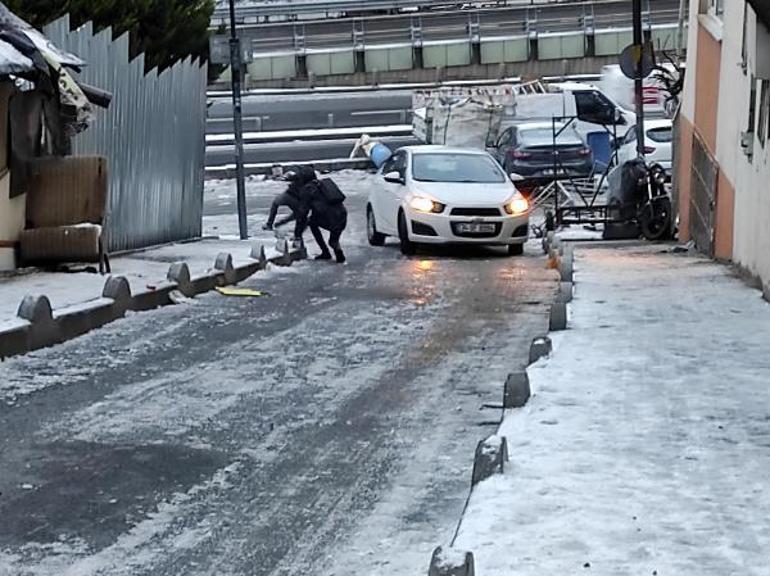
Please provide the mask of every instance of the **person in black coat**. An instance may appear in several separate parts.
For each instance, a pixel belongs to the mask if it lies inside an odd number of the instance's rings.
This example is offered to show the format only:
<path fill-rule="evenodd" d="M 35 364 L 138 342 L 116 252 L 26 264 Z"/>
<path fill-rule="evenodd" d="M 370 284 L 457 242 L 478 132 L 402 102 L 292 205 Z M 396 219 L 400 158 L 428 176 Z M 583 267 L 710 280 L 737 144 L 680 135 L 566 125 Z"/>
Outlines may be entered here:
<path fill-rule="evenodd" d="M 272 230 L 274 226 L 278 211 L 281 206 L 287 206 L 291 211 L 291 215 L 278 222 L 277 228 L 295 219 L 295 216 L 300 204 L 299 198 L 302 187 L 310 181 L 315 180 L 316 176 L 314 170 L 307 166 L 302 166 L 295 172 L 291 172 L 287 174 L 287 178 L 289 185 L 285 191 L 275 198 L 272 204 L 267 222 L 263 226 L 263 230 Z"/>
<path fill-rule="evenodd" d="M 321 250 L 321 254 L 316 257 L 317 260 L 331 260 L 330 246 L 333 251 L 337 262 L 342 264 L 347 260 L 340 244 L 340 238 L 347 225 L 347 211 L 344 205 L 345 196 L 331 179 L 318 180 L 314 179 L 303 186 L 299 195 L 300 206 L 296 213 L 296 219 L 295 238 L 301 238 L 308 225 L 316 242 Z M 323 236 L 321 229 L 329 231 L 328 247 Z"/>

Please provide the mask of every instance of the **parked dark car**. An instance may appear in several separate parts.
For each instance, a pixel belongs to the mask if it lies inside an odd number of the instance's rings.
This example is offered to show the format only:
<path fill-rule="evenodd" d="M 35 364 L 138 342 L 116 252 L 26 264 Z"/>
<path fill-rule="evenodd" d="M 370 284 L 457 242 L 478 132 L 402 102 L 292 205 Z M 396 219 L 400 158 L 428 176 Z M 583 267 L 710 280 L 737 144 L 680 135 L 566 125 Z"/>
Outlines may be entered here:
<path fill-rule="evenodd" d="M 490 151 L 505 169 L 508 174 L 517 174 L 523 179 L 520 184 L 526 187 L 551 182 L 556 174 L 562 178 L 588 178 L 593 171 L 594 159 L 592 151 L 575 129 L 570 126 L 565 127 L 558 136 L 554 147 L 554 132 L 551 122 L 533 122 L 519 124 L 505 129 L 500 135 L 496 144 Z"/>

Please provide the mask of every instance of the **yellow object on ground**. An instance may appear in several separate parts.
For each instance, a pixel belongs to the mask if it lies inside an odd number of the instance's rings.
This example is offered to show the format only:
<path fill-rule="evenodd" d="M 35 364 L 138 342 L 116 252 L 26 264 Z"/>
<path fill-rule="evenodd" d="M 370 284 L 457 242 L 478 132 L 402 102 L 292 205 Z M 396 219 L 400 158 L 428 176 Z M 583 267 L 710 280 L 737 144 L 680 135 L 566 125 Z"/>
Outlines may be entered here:
<path fill-rule="evenodd" d="M 216 291 L 225 296 L 244 297 L 262 297 L 269 296 L 269 293 L 248 288 L 226 287 L 217 287 Z"/>

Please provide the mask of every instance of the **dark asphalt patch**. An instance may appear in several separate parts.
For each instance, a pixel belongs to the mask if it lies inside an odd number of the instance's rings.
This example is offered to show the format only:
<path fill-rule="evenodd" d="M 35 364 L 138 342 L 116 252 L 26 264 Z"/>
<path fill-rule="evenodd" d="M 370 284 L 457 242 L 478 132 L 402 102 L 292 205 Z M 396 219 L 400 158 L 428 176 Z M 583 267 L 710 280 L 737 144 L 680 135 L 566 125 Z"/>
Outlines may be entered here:
<path fill-rule="evenodd" d="M 157 505 L 177 493 L 184 492 L 209 477 L 226 462 L 224 454 L 213 451 L 194 449 L 179 445 L 160 444 L 142 445 L 114 445 L 83 442 L 69 442 L 30 446 L 26 470 L 20 475 L 29 480 L 15 487 L 6 488 L 0 499 L 0 546 L 23 546 L 31 542 L 44 544 L 77 538 L 86 542 L 91 550 L 97 551 L 112 544 L 118 537 L 157 509 Z"/>

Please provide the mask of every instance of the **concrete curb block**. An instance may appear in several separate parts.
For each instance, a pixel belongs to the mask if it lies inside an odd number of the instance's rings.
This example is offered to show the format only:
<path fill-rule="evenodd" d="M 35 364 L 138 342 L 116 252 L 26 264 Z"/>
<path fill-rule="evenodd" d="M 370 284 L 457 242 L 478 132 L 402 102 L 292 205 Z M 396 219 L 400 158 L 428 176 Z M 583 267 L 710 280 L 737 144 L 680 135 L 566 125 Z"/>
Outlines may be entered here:
<path fill-rule="evenodd" d="M 562 281 L 567 282 L 573 282 L 574 264 L 574 257 L 571 250 L 567 250 L 558 260 L 558 268 Z"/>
<path fill-rule="evenodd" d="M 506 380 L 504 388 L 503 407 L 506 409 L 524 407 L 527 403 L 531 396 L 531 390 L 528 375 L 525 371 L 509 374 Z"/>
<path fill-rule="evenodd" d="M 0 359 L 3 359 L 25 353 L 28 349 L 29 330 L 30 325 L 27 321 L 18 325 L 0 330 Z"/>
<path fill-rule="evenodd" d="M 171 265 L 167 274 L 168 281 L 176 284 L 179 291 L 185 296 L 192 299 L 196 294 L 195 288 L 192 282 L 189 267 L 186 263 L 180 262 Z"/>
<path fill-rule="evenodd" d="M 567 306 L 566 302 L 556 302 L 551 306 L 549 322 L 549 327 L 551 332 L 556 332 L 566 330 L 568 321 Z"/>
<path fill-rule="evenodd" d="M 129 311 L 142 312 L 173 304 L 172 293 L 177 290 L 189 299 L 220 286 L 238 283 L 266 268 L 268 263 L 263 246 L 254 246 L 251 253 L 255 261 L 235 268 L 231 254 L 222 253 L 217 256 L 214 272 L 192 279 L 188 264 L 184 262 L 172 264 L 167 274 L 167 281 L 154 288 L 142 290 L 132 294 L 130 283 L 125 277 L 111 276 L 106 280 L 101 298 L 54 311 L 47 296 L 26 296 L 22 302 L 17 313 L 18 323 L 0 330 L 0 358 L 8 358 L 57 344 L 84 334 L 122 317 Z M 290 266 L 293 262 L 308 257 L 304 244 L 294 251 L 290 250 L 288 242 L 284 241 L 285 253 L 271 261 L 278 265 Z"/>
<path fill-rule="evenodd" d="M 573 282 L 565 281 L 560 282 L 559 292 L 557 296 L 557 302 L 570 303 L 573 298 Z"/>
<path fill-rule="evenodd" d="M 111 276 L 106 280 L 101 297 L 113 300 L 113 308 L 122 315 L 131 308 L 132 298 L 131 289 L 128 281 L 125 277 Z"/>
<path fill-rule="evenodd" d="M 456 550 L 451 548 L 445 549 L 439 545 L 434 551 L 432 556 L 428 574 L 430 576 L 475 576 L 475 563 L 474 556 L 472 552 Z"/>
<path fill-rule="evenodd" d="M 558 262 L 559 258 L 559 253 L 557 249 L 553 246 L 550 246 L 547 251 L 547 255 L 549 259 Z"/>
<path fill-rule="evenodd" d="M 308 258 L 308 253 L 304 241 L 300 241 L 300 247 L 292 253 L 292 257 L 294 261 L 303 260 Z"/>
<path fill-rule="evenodd" d="M 191 279 L 192 292 L 192 296 L 189 295 L 180 289 L 179 291 L 187 297 L 192 297 L 208 292 L 219 286 L 223 286 L 226 285 L 224 274 L 223 272 L 215 272 L 198 276 Z"/>
<path fill-rule="evenodd" d="M 137 312 L 146 311 L 172 304 L 170 294 L 178 288 L 177 284 L 172 282 L 167 282 L 151 290 L 150 289 L 139 292 L 133 295 L 132 301 L 129 310 Z"/>
<path fill-rule="evenodd" d="M 45 296 L 33 296 L 29 295 L 24 298 L 18 310 L 18 317 L 29 322 L 30 324 L 28 332 L 27 347 L 28 351 L 36 350 L 60 341 L 59 332 L 59 328 L 53 317 L 53 313 L 49 299 Z"/>
<path fill-rule="evenodd" d="M 101 327 L 123 316 L 125 312 L 116 308 L 113 299 L 103 298 L 84 305 L 80 305 L 62 309 L 57 311 L 54 316 L 55 321 L 58 327 L 57 340 L 46 342 L 45 346 L 72 339 L 87 333 L 94 329 Z"/>
<path fill-rule="evenodd" d="M 504 466 L 508 459 L 508 454 L 507 441 L 505 437 L 495 434 L 479 442 L 475 452 L 472 476 L 472 486 L 476 486 L 480 482 L 496 474 L 504 472 Z"/>
<path fill-rule="evenodd" d="M 264 267 L 261 262 L 249 263 L 235 268 L 235 280 L 234 284 L 237 284 L 247 279 L 259 271 L 264 269 L 266 265 L 266 260 Z"/>
<path fill-rule="evenodd" d="M 233 263 L 232 255 L 228 253 L 219 253 L 216 259 L 214 268 L 222 274 L 224 282 L 228 285 L 235 284 L 237 281 L 237 277 Z"/>
<path fill-rule="evenodd" d="M 250 256 L 252 259 L 257 261 L 260 267 L 259 270 L 262 270 L 266 268 L 268 260 L 267 259 L 265 249 L 263 244 L 259 243 L 256 243 L 252 245 Z"/>
<path fill-rule="evenodd" d="M 553 349 L 551 340 L 546 336 L 533 339 L 530 347 L 529 360 L 530 365 L 538 361 L 540 358 L 549 356 Z"/>
<path fill-rule="evenodd" d="M 276 248 L 281 255 L 270 259 L 270 262 L 276 265 L 284 267 L 290 267 L 294 261 L 290 250 L 288 240 L 283 240 L 276 243 Z"/>

